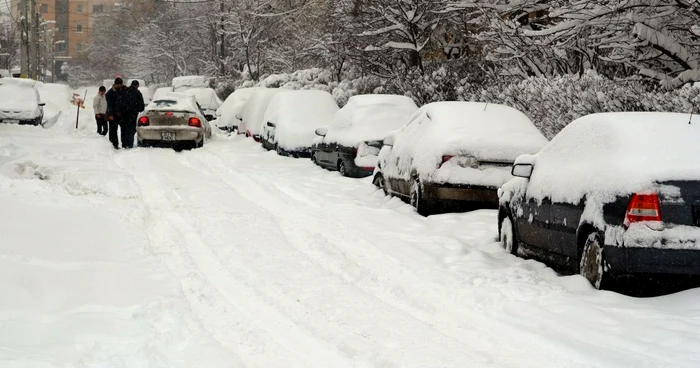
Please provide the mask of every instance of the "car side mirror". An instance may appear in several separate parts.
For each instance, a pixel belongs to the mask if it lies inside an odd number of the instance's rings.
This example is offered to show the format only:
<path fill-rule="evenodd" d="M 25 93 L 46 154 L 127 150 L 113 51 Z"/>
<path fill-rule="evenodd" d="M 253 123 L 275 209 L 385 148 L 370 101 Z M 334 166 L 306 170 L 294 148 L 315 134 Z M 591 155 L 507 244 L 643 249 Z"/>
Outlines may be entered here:
<path fill-rule="evenodd" d="M 213 115 L 209 114 L 206 114 L 205 117 L 206 120 L 209 121 L 213 121 L 215 119 Z"/>
<path fill-rule="evenodd" d="M 315 134 L 318 136 L 325 137 L 327 135 L 328 129 L 324 127 L 323 128 L 319 128 L 315 130 Z"/>
<path fill-rule="evenodd" d="M 531 177 L 534 167 L 532 164 L 517 163 L 519 164 L 514 164 L 512 168 L 511 173 L 514 177 L 517 177 L 529 179 Z"/>
<path fill-rule="evenodd" d="M 392 135 L 390 136 L 385 137 L 383 141 L 383 145 L 386 146 L 392 147 L 393 146 L 395 141 L 395 137 Z"/>
<path fill-rule="evenodd" d="M 275 124 L 271 122 L 267 122 L 267 126 L 272 128 L 276 127 L 276 124 Z"/>
<path fill-rule="evenodd" d="M 47 104 L 42 102 L 37 105 L 43 107 Z"/>

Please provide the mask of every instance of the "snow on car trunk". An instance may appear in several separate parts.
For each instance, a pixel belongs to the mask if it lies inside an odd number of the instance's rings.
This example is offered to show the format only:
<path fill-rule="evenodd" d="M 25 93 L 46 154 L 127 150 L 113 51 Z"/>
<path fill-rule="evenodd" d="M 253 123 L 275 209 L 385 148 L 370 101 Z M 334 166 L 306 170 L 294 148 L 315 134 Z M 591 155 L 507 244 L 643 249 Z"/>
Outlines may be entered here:
<path fill-rule="evenodd" d="M 280 148 L 291 151 L 308 149 L 312 146 L 315 136 L 315 129 L 328 123 L 339 109 L 334 99 L 328 92 L 316 90 L 299 90 L 297 91 L 283 91 L 275 95 L 271 100 L 265 113 L 264 121 L 274 124 L 274 127 L 264 126 L 263 131 L 274 130 L 274 139 Z"/>
<path fill-rule="evenodd" d="M 400 158 L 398 165 L 388 165 L 388 169 L 397 171 L 390 174 L 407 178 L 415 171 L 422 179 L 439 183 L 462 183 L 498 187 L 510 179 L 510 166 L 519 155 L 527 153 L 536 154 L 548 141 L 524 114 L 508 106 L 475 102 L 438 102 L 424 106 L 414 114 L 409 124 L 397 133 L 392 155 Z"/>
<path fill-rule="evenodd" d="M 700 180 L 700 117 L 694 116 L 690 122 L 688 114 L 672 113 L 629 113 L 616 113 L 593 114 L 578 119 L 567 126 L 538 154 L 531 158 L 534 168 L 528 187 L 528 195 L 537 198 L 548 197 L 555 201 L 575 203 L 589 193 L 594 192 L 604 201 L 620 195 L 654 189 L 655 183 L 672 180 Z"/>
<path fill-rule="evenodd" d="M 274 88 L 255 88 L 249 100 L 245 105 L 243 112 L 243 121 L 242 119 L 240 130 L 250 136 L 259 137 L 262 132 L 263 125 L 265 124 L 265 113 L 272 97 L 282 89 Z"/>
<path fill-rule="evenodd" d="M 247 101 L 248 101 L 255 90 L 254 88 L 243 88 L 235 90 L 230 96 L 228 96 L 221 106 L 217 109 L 218 123 L 219 127 L 238 127 L 241 119 L 243 110 Z"/>

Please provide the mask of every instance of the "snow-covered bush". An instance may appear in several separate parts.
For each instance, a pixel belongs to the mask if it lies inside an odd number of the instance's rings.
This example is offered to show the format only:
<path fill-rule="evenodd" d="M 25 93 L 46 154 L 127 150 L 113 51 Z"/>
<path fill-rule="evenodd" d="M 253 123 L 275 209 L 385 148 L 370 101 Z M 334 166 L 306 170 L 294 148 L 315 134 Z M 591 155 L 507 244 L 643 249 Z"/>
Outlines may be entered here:
<path fill-rule="evenodd" d="M 458 87 L 458 99 L 505 104 L 516 108 L 528 115 L 547 137 L 551 138 L 568 124 L 579 117 L 593 113 L 604 112 L 641 111 L 691 112 L 693 104 L 700 107 L 700 99 L 691 87 L 670 91 L 663 90 L 656 85 L 637 80 L 611 80 L 590 71 L 582 75 L 567 75 L 556 77 L 533 77 L 510 84 L 503 83 L 491 85 L 484 88 L 468 84 Z"/>

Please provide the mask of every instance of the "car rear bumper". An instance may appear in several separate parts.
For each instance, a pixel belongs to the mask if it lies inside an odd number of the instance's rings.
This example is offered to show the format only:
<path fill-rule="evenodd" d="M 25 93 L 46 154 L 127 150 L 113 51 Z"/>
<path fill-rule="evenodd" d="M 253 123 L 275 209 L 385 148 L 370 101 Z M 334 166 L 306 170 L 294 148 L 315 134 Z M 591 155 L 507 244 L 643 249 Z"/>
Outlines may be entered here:
<path fill-rule="evenodd" d="M 618 274 L 662 274 L 685 275 L 700 275 L 700 251 L 696 250 L 680 249 L 668 249 L 612 246 L 605 246 L 606 263 L 609 265 L 610 272 Z"/>
<path fill-rule="evenodd" d="M 156 126 L 151 126 L 147 127 L 137 127 L 138 140 L 155 141 L 165 141 L 163 142 L 172 141 L 176 142 L 179 141 L 201 141 L 204 137 L 204 130 L 200 128 L 185 126 L 164 126 L 160 127 Z M 175 137 L 171 140 L 164 140 L 162 134 L 163 133 L 175 133 Z"/>
<path fill-rule="evenodd" d="M 346 171 L 349 177 L 358 178 L 362 178 L 370 176 L 374 174 L 375 167 L 360 167 L 355 164 L 353 160 L 345 160 L 346 167 Z"/>
<path fill-rule="evenodd" d="M 498 206 L 498 201 L 497 188 L 493 187 L 469 185 L 463 184 L 426 184 L 423 185 L 423 195 L 425 199 L 436 201 L 448 201 L 483 204 L 495 206 Z"/>
<path fill-rule="evenodd" d="M 310 158 L 311 156 L 311 149 L 309 148 L 294 149 L 292 150 L 286 149 L 279 147 L 277 147 L 277 153 L 280 155 L 289 157 L 300 158 Z"/>

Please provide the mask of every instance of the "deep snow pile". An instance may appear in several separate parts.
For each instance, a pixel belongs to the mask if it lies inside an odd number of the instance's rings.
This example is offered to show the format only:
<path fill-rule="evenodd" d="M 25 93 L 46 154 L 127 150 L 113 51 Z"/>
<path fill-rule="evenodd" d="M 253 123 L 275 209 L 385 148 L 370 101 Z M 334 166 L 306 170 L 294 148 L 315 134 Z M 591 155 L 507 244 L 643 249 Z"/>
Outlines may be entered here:
<path fill-rule="evenodd" d="M 264 125 L 263 130 L 263 135 L 270 130 L 274 130 L 274 139 L 281 149 L 294 150 L 310 148 L 316 135 L 315 131 L 318 127 L 326 125 L 332 120 L 335 114 L 339 109 L 333 98 L 328 92 L 316 90 L 300 90 L 298 91 L 281 91 L 272 98 L 265 113 L 264 121 L 275 124 L 274 128 Z"/>
<path fill-rule="evenodd" d="M 674 180 L 700 180 L 700 117 L 694 116 L 690 125 L 690 115 L 669 113 L 607 113 L 590 115 L 579 119 L 567 126 L 539 153 L 534 157 L 534 171 L 528 187 L 528 195 L 537 198 L 547 197 L 553 200 L 576 203 L 585 195 L 592 192 L 603 198 L 613 198 L 617 195 L 654 189 L 655 182 Z"/>
<path fill-rule="evenodd" d="M 409 97 L 394 95 L 358 95 L 350 98 L 348 102 L 336 115 L 328 127 L 328 131 L 323 141 L 328 144 L 336 143 L 350 147 L 355 146 L 361 142 L 382 140 L 389 132 L 400 128 L 409 122 L 409 118 L 418 109 L 413 101 Z"/>
<path fill-rule="evenodd" d="M 237 137 L 215 139 L 202 149 L 179 153 L 164 149 L 113 150 L 105 137 L 96 135 L 89 101 L 80 123 L 86 130 L 38 129 L 34 127 L 0 125 L 0 207 L 10 213 L 0 224 L 0 366 L 11 368 L 78 367 L 156 368 L 187 367 L 521 367 L 696 367 L 700 357 L 700 290 L 693 290 L 658 298 L 640 299 L 594 290 L 582 276 L 561 277 L 539 263 L 510 256 L 496 241 L 496 211 L 421 217 L 407 204 L 383 195 L 366 180 L 347 179 L 319 168 L 307 160 L 294 160 L 268 154 L 252 141 Z"/>
<path fill-rule="evenodd" d="M 382 150 L 379 160 L 393 162 L 382 169 L 387 176 L 409 179 L 412 172 L 417 172 L 420 178 L 427 181 L 476 184 L 480 185 L 499 186 L 510 178 L 509 168 L 465 168 L 449 165 L 441 166 L 443 156 L 460 156 L 478 161 L 512 163 L 519 155 L 536 153 L 547 143 L 546 139 L 523 113 L 504 105 L 469 102 L 438 102 L 423 106 L 413 115 L 409 124 L 396 132 L 394 146 L 389 150 Z"/>
<path fill-rule="evenodd" d="M 221 106 L 218 109 L 216 113 L 218 118 L 217 120 L 220 127 L 238 127 L 240 123 L 245 105 L 255 90 L 254 88 L 240 88 L 235 90 L 232 94 L 228 96 Z"/>
<path fill-rule="evenodd" d="M 265 123 L 265 113 L 270 102 L 276 93 L 280 92 L 280 89 L 276 88 L 255 88 L 255 89 L 249 99 L 246 103 L 243 112 L 243 118 L 240 125 L 240 131 L 252 136 L 256 136 L 261 134 Z"/>

